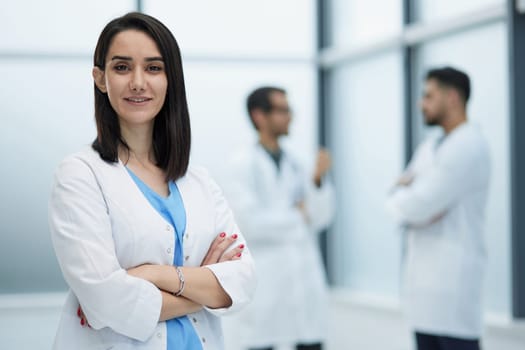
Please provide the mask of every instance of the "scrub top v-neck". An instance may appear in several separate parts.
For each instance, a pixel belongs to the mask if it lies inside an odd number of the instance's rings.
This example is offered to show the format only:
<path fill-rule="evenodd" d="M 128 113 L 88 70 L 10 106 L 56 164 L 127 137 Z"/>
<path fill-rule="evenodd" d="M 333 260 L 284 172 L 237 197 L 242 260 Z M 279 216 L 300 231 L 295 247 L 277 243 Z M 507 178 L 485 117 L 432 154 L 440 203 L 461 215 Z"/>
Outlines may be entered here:
<path fill-rule="evenodd" d="M 163 197 L 154 191 L 129 169 L 126 167 L 129 174 L 146 198 L 157 212 L 168 222 L 175 228 L 175 251 L 173 263 L 174 266 L 183 266 L 183 258 L 182 243 L 186 225 L 186 214 L 183 201 L 177 186 L 173 181 L 168 182 L 169 189 L 169 193 L 167 197 Z M 194 350 L 202 350 L 202 346 L 199 338 L 188 317 L 184 316 L 166 321 L 167 329 L 167 350 L 179 350 L 183 349 Z"/>

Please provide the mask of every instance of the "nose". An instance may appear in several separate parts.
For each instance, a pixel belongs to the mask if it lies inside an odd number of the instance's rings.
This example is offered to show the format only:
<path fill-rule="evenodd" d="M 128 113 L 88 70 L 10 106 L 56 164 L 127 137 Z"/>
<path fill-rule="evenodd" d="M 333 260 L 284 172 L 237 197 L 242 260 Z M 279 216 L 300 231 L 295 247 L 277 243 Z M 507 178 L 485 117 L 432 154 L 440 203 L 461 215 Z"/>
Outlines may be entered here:
<path fill-rule="evenodd" d="M 132 74 L 130 80 L 130 89 L 135 92 L 142 91 L 146 90 L 145 89 L 145 80 L 144 73 L 143 71 L 139 69 L 135 69 Z"/>

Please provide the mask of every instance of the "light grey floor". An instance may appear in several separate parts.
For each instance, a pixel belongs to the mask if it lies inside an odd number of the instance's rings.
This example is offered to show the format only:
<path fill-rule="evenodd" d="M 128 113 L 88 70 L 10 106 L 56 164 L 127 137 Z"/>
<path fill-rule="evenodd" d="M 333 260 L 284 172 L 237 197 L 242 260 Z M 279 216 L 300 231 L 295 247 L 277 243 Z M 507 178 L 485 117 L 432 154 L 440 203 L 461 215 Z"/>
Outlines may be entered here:
<path fill-rule="evenodd" d="M 333 325 L 330 344 L 328 344 L 328 350 L 344 350 L 348 349 L 363 350 L 413 350 L 412 338 L 400 312 L 396 310 L 390 310 L 383 308 L 377 308 L 344 301 L 335 298 L 332 302 L 332 320 Z M 482 343 L 482 350 L 525 350 L 525 321 L 496 325 L 490 323 L 486 325 Z"/>
<path fill-rule="evenodd" d="M 59 320 L 60 310 L 55 307 L 47 308 L 41 307 L 37 309 L 4 309 L 0 310 L 0 349 L 20 350 L 31 349 L 51 349 L 55 331 Z"/>
<path fill-rule="evenodd" d="M 349 302 L 340 298 L 333 298 L 331 310 L 331 335 L 326 350 L 412 350 L 412 341 L 410 334 L 403 321 L 402 315 L 395 309 L 381 307 L 365 306 L 361 303 Z M 50 349 L 60 314 L 60 304 L 55 296 L 52 303 L 48 305 L 43 301 L 31 306 L 31 302 L 26 303 L 18 301 L 19 306 L 13 307 L 10 302 L 0 302 L 0 349 L 12 349 L 16 350 L 33 349 Z M 525 350 L 525 323 L 515 323 L 501 326 L 487 325 L 483 341 L 483 350 Z"/>

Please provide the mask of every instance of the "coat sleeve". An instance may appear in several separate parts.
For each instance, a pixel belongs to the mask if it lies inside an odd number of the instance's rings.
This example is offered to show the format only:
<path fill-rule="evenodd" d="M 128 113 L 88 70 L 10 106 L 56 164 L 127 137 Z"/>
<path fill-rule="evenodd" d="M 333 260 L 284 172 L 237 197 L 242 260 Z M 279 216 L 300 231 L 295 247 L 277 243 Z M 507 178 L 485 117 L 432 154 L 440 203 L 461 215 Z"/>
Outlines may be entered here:
<path fill-rule="evenodd" d="M 454 142 L 448 145 L 430 169 L 422 174 L 416 174 L 414 181 L 410 186 L 398 187 L 393 190 L 386 201 L 386 209 L 400 222 L 410 225 L 425 225 L 430 223 L 441 215 L 446 214 L 446 210 L 467 192 L 474 188 L 483 186 L 488 172 L 488 158 L 485 145 L 478 142 L 459 142 Z M 476 141 L 471 139 L 468 141 Z"/>
<path fill-rule="evenodd" d="M 89 164 L 81 159 L 70 157 L 60 165 L 55 175 L 55 180 L 51 193 L 49 204 L 49 222 L 52 241 L 57 259 L 66 282 L 77 297 L 91 327 L 97 329 L 108 327 L 116 332 L 131 338 L 143 341 L 149 338 L 157 326 L 161 309 L 162 298 L 159 290 L 152 284 L 144 280 L 130 276 L 120 265 L 116 255 L 112 233 L 111 218 L 104 196 L 96 177 Z"/>
<path fill-rule="evenodd" d="M 251 301 L 255 291 L 256 285 L 256 277 L 253 258 L 250 252 L 249 247 L 242 233 L 239 229 L 235 221 L 234 216 L 226 200 L 220 187 L 210 178 L 209 182 L 215 209 L 215 232 L 235 232 L 239 236 L 236 243 L 240 244 L 243 243 L 246 247 L 243 251 L 241 259 L 233 261 L 219 263 L 205 266 L 212 271 L 223 288 L 230 297 L 232 301 L 232 305 L 228 308 L 214 309 L 207 308 L 208 311 L 218 316 L 227 313 L 236 311 L 242 308 Z M 233 245 L 230 249 L 234 249 Z"/>
<path fill-rule="evenodd" d="M 307 190 L 306 195 L 306 201 L 308 216 L 313 231 L 317 233 L 326 228 L 331 224 L 335 213 L 335 195 L 333 186 L 331 182 L 328 178 L 323 179 L 321 187 L 317 188 L 310 180 L 306 185 Z"/>

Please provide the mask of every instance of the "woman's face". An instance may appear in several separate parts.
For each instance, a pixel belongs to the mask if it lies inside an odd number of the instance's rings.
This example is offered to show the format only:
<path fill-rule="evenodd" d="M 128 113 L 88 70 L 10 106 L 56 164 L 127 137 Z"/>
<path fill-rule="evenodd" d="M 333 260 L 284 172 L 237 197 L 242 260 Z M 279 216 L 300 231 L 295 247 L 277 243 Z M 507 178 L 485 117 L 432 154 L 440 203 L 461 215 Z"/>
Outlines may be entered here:
<path fill-rule="evenodd" d="M 168 85 L 164 62 L 155 42 L 146 33 L 136 30 L 126 30 L 119 33 L 114 37 L 107 53 L 105 71 L 100 70 L 97 66 L 93 70 L 93 74 L 97 87 L 103 92 L 107 93 L 112 107 L 118 116 L 121 127 L 129 127 L 147 124 L 152 124 L 154 119 L 164 104 Z"/>

